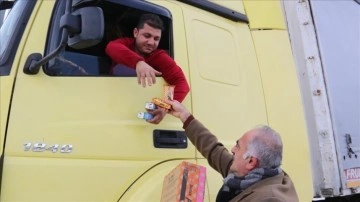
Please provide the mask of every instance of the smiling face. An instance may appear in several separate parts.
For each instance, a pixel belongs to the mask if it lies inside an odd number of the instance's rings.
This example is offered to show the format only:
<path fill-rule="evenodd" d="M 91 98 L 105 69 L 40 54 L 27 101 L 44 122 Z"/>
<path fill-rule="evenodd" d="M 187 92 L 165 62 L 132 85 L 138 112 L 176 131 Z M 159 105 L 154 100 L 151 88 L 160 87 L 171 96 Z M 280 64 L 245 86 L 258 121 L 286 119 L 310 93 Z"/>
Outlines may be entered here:
<path fill-rule="evenodd" d="M 251 131 L 246 132 L 241 138 L 237 140 L 235 145 L 231 150 L 234 156 L 233 157 L 233 162 L 230 168 L 230 172 L 234 173 L 236 176 L 240 177 L 244 176 L 250 172 L 250 171 L 258 166 L 258 159 L 252 156 L 247 156 L 246 154 L 248 143 L 255 134 L 258 131 L 254 130 L 249 130 Z"/>
<path fill-rule="evenodd" d="M 134 28 L 133 35 L 134 33 L 135 43 L 135 50 L 138 54 L 142 56 L 146 56 L 153 52 L 155 50 L 156 50 L 159 44 L 161 37 L 161 29 L 154 28 L 145 23 L 143 27 L 139 29 L 138 28 Z"/>

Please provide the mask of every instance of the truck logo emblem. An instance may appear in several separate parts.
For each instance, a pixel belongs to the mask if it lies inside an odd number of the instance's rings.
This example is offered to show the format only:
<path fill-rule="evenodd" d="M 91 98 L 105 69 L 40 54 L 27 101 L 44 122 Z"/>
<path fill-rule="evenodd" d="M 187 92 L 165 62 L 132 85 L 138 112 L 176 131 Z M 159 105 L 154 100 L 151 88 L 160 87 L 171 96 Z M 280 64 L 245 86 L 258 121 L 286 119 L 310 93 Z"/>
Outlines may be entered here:
<path fill-rule="evenodd" d="M 60 153 L 71 153 L 73 149 L 73 146 L 70 144 L 65 144 L 60 147 L 60 145 L 59 144 L 55 144 L 47 146 L 46 143 L 33 143 L 29 142 L 23 144 L 24 148 L 24 151 L 42 152 L 46 151 L 50 151 L 54 153 L 56 153 L 59 149 L 60 151 Z"/>

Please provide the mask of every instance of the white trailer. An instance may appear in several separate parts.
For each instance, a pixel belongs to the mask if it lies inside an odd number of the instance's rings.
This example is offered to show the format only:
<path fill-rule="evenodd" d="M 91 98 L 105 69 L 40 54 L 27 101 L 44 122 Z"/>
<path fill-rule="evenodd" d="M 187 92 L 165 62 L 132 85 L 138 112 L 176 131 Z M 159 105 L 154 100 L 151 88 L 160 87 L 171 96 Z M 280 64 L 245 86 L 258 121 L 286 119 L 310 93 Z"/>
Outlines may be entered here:
<path fill-rule="evenodd" d="M 330 1 L 316 0 L 304 0 L 290 1 L 284 0 L 283 3 L 289 31 L 293 53 L 295 60 L 302 93 L 311 153 L 313 178 L 314 200 L 340 196 L 359 200 L 360 186 L 360 0 L 334 0 Z"/>

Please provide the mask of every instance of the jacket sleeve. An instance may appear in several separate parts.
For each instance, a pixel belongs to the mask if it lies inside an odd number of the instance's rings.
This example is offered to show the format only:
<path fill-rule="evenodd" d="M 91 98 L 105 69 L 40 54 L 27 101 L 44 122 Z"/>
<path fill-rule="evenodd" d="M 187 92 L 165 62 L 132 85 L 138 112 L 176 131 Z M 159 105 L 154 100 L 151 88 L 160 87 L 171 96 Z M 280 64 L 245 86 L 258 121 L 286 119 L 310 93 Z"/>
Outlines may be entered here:
<path fill-rule="evenodd" d="M 183 101 L 190 90 L 190 88 L 187 81 L 185 76 L 182 70 L 170 56 L 163 50 L 159 50 L 153 55 L 147 59 L 148 64 L 153 67 L 157 70 L 161 72 L 162 72 L 162 76 L 167 83 L 175 86 L 174 93 L 174 99 L 180 102 L 182 102 Z"/>
<path fill-rule="evenodd" d="M 140 56 L 129 48 L 132 46 L 134 40 L 130 38 L 122 38 L 112 41 L 110 41 L 106 47 L 105 51 L 108 56 L 112 59 L 113 63 L 118 64 L 122 64 L 135 69 L 136 68 L 136 64 L 140 61 L 144 61 L 144 58 Z"/>
<path fill-rule="evenodd" d="M 185 132 L 187 136 L 197 149 L 208 161 L 210 166 L 220 173 L 224 177 L 226 177 L 233 160 L 232 161 L 232 156 L 229 152 L 218 140 L 208 129 L 204 127 L 202 123 L 195 119 L 192 119 L 188 124 L 184 124 Z"/>

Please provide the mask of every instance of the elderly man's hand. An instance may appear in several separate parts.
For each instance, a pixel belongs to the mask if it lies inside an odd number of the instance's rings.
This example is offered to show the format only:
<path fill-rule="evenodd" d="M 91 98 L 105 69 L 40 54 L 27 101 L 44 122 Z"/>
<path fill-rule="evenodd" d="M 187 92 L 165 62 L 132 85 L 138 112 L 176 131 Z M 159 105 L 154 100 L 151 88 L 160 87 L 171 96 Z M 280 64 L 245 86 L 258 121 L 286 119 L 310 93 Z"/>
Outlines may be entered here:
<path fill-rule="evenodd" d="M 156 83 L 156 76 L 161 75 L 162 73 L 156 70 L 145 62 L 143 61 L 139 61 L 136 65 L 136 69 L 138 84 L 140 84 L 144 87 L 149 86 Z"/>
<path fill-rule="evenodd" d="M 165 116 L 167 112 L 168 111 L 162 108 L 157 108 L 159 109 L 156 109 L 149 111 L 148 112 L 153 115 L 153 118 L 149 120 L 146 121 L 153 124 L 158 124 L 162 121 Z"/>
<path fill-rule="evenodd" d="M 179 102 L 175 100 L 163 100 L 167 103 L 173 106 L 172 107 L 168 112 L 168 113 L 172 115 L 178 118 L 183 122 L 185 122 L 187 118 L 191 115 L 189 111 Z"/>

